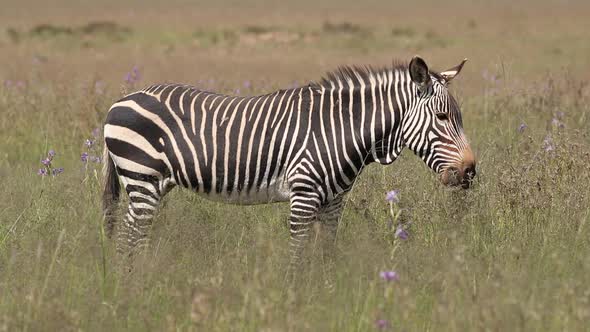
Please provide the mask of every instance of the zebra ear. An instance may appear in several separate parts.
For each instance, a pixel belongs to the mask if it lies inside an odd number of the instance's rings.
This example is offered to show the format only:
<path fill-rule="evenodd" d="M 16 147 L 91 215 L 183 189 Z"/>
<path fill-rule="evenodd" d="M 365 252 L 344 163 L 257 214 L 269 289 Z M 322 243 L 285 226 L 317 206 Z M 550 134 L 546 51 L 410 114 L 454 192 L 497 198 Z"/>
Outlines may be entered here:
<path fill-rule="evenodd" d="M 418 56 L 414 56 L 411 61 L 409 65 L 409 70 L 410 76 L 413 82 L 418 85 L 419 90 L 424 90 L 432 83 L 428 67 L 424 60 Z"/>
<path fill-rule="evenodd" d="M 440 74 L 445 80 L 445 81 L 449 82 L 450 81 L 460 73 L 464 65 L 467 61 L 466 57 L 460 64 L 452 68 L 442 72 Z"/>

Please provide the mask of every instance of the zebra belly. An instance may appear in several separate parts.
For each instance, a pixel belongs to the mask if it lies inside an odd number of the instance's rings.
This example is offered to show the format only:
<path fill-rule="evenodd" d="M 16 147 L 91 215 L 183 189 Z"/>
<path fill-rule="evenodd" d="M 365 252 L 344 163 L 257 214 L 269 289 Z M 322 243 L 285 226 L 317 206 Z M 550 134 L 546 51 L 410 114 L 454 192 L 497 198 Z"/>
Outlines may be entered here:
<path fill-rule="evenodd" d="M 240 205 L 247 205 L 264 204 L 276 202 L 285 202 L 289 201 L 290 194 L 286 180 L 283 179 L 279 180 L 271 181 L 269 186 L 264 184 L 258 188 L 252 188 L 249 192 L 245 190 L 239 191 L 235 190 L 230 193 L 226 192 L 209 192 L 211 193 L 198 192 L 199 195 L 213 201 L 221 202 Z"/>

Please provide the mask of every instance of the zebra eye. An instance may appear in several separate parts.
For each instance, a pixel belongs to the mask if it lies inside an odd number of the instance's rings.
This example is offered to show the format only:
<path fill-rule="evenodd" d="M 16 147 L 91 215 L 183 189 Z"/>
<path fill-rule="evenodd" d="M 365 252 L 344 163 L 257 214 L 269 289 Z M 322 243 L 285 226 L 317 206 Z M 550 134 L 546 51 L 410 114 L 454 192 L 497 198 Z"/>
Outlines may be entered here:
<path fill-rule="evenodd" d="M 448 117 L 447 113 L 436 113 L 436 117 L 441 121 L 448 121 Z"/>

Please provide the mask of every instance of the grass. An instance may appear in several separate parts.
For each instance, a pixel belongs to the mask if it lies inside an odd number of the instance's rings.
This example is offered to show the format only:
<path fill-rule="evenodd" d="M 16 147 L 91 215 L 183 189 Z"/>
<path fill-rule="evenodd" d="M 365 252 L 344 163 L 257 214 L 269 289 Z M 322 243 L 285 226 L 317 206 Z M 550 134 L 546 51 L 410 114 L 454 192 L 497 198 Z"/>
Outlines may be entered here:
<path fill-rule="evenodd" d="M 321 14 L 327 3 L 306 18 L 304 4 L 263 7 L 264 1 L 254 1 L 261 15 L 250 19 L 245 15 L 232 20 L 219 13 L 224 5 L 212 5 L 196 13 L 180 0 L 177 11 L 154 4 L 153 10 L 163 12 L 154 22 L 151 9 L 131 13 L 131 6 L 112 10 L 114 26 L 131 32 L 121 39 L 89 34 L 10 39 L 41 25 L 69 31 L 112 19 L 100 9 L 93 13 L 65 0 L 60 0 L 69 9 L 62 13 L 49 9 L 46 16 L 35 6 L 22 22 L 4 16 L 0 28 L 7 32 L 0 41 L 0 77 L 0 266 L 0 330 L 129 330 L 376 331 L 376 320 L 388 320 L 390 330 L 427 331 L 504 330 L 583 331 L 590 320 L 590 207 L 590 89 L 587 68 L 589 32 L 582 30 L 584 3 L 572 3 L 568 8 L 542 1 L 534 8 L 495 6 L 481 20 L 482 6 L 460 2 L 447 6 L 442 14 L 460 10 L 456 32 L 436 24 L 437 15 L 423 3 L 391 23 L 386 2 L 375 1 L 373 10 L 363 13 L 351 2 L 343 2 L 332 17 Z M 152 246 L 130 274 L 118 271 L 112 243 L 103 237 L 100 204 L 100 164 L 80 162 L 85 141 L 102 122 L 109 105 L 122 94 L 159 80 L 188 82 L 219 91 L 255 94 L 318 78 L 318 73 L 346 63 L 388 64 L 392 57 L 406 58 L 418 52 L 437 68 L 451 67 L 466 56 L 471 59 L 452 88 L 462 104 L 466 132 L 479 159 L 475 188 L 464 192 L 443 188 L 420 160 L 407 151 L 390 167 L 371 166 L 363 173 L 348 199 L 338 238 L 338 256 L 329 275 L 318 246 L 310 246 L 305 267 L 292 290 L 285 286 L 284 274 L 288 261 L 287 206 L 282 204 L 248 207 L 231 206 L 209 201 L 183 190 L 172 191 L 155 221 Z M 394 238 L 385 193 L 393 188 L 401 192 L 401 221 L 410 222 L 408 241 Z M 49 149 L 56 149 L 53 167 L 64 167 L 64 173 L 52 178 L 35 175 Z M 379 271 L 396 270 L 400 281 L 386 282 L 379 278 Z M 564 19 L 563 25 L 545 25 L 547 9 Z M 142 75 L 137 84 L 123 81 L 136 64 Z M 179 17 L 188 20 L 203 15 L 204 23 L 179 24 Z M 15 1 L 15 17 L 31 4 Z"/>

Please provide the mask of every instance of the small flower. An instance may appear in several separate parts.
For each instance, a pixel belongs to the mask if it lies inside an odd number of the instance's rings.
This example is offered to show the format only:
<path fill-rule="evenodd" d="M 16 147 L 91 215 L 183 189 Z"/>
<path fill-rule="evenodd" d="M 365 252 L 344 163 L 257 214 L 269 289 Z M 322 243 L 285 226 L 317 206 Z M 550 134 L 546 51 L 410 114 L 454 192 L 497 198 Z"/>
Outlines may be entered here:
<path fill-rule="evenodd" d="M 81 155 L 81 161 L 85 163 L 88 161 L 89 156 L 87 152 L 83 152 Z"/>
<path fill-rule="evenodd" d="M 386 201 L 390 202 L 391 203 L 398 203 L 399 201 L 399 191 L 395 190 L 391 190 L 393 191 L 389 191 L 386 195 Z"/>
<path fill-rule="evenodd" d="M 484 69 L 484 71 L 482 71 L 482 78 L 483 76 L 484 80 L 489 81 L 492 83 L 495 83 L 499 80 L 497 75 L 491 74 L 491 73 Z"/>
<path fill-rule="evenodd" d="M 44 166 L 49 166 L 51 163 L 51 159 L 49 158 L 44 158 L 46 159 L 42 159 L 41 162 Z"/>
<path fill-rule="evenodd" d="M 384 330 L 389 328 L 389 323 L 388 321 L 383 319 L 380 319 L 375 322 L 376 327 L 381 330 Z"/>
<path fill-rule="evenodd" d="M 524 132 L 524 130 L 528 127 L 525 123 L 521 123 L 518 128 L 518 132 L 520 133 Z"/>
<path fill-rule="evenodd" d="M 59 167 L 61 168 L 56 168 L 52 169 L 52 173 L 55 177 L 56 176 L 60 174 L 63 173 L 64 170 L 63 167 Z"/>
<path fill-rule="evenodd" d="M 395 237 L 396 237 L 402 240 L 407 240 L 409 236 L 409 233 L 401 226 L 403 225 L 399 225 L 396 229 L 395 233 Z"/>
<path fill-rule="evenodd" d="M 544 139 L 543 144 L 543 149 L 547 152 L 553 151 L 555 148 L 554 143 L 553 145 L 553 141 L 551 137 L 552 136 L 548 136 Z"/>
<path fill-rule="evenodd" d="M 94 145 L 94 141 L 89 139 L 86 139 L 84 144 L 89 148 L 90 148 Z"/>
<path fill-rule="evenodd" d="M 126 83 L 131 84 L 133 83 L 133 78 L 131 73 L 127 73 L 125 77 L 125 81 Z"/>
<path fill-rule="evenodd" d="M 125 82 L 129 84 L 133 84 L 138 82 L 140 80 L 141 76 L 141 74 L 139 68 L 136 66 L 134 66 L 131 71 L 132 72 L 128 72 L 125 77 Z"/>
<path fill-rule="evenodd" d="M 52 148 L 50 151 L 49 149 L 48 155 L 51 160 L 56 154 L 56 153 Z"/>
<path fill-rule="evenodd" d="M 37 174 L 41 176 L 45 176 L 48 175 L 48 172 L 46 168 L 42 168 L 38 170 Z"/>
<path fill-rule="evenodd" d="M 96 81 L 95 84 L 94 89 L 95 87 L 95 93 L 98 94 L 103 94 L 104 92 L 104 86 L 105 86 L 104 82 L 99 80 L 100 81 Z"/>
<path fill-rule="evenodd" d="M 398 274 L 394 271 L 383 271 L 381 272 L 380 273 L 380 278 L 386 281 L 398 281 L 399 279 L 399 278 Z"/>
<path fill-rule="evenodd" d="M 97 156 L 94 156 L 90 157 L 90 160 L 95 163 L 99 163 L 101 162 L 101 158 Z"/>
<path fill-rule="evenodd" d="M 241 89 L 237 88 L 234 93 L 235 95 L 239 95 L 240 94 L 240 90 Z"/>
<path fill-rule="evenodd" d="M 557 118 L 553 118 L 551 122 L 552 125 L 559 128 L 564 128 L 565 126 L 563 122 L 562 122 Z"/>

